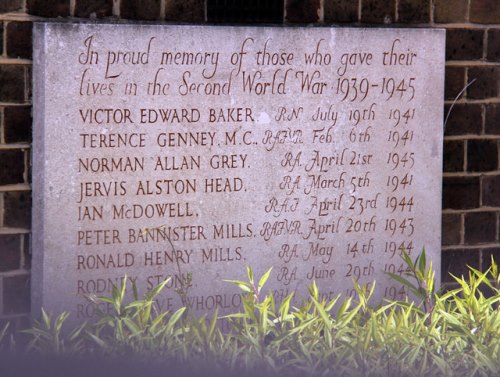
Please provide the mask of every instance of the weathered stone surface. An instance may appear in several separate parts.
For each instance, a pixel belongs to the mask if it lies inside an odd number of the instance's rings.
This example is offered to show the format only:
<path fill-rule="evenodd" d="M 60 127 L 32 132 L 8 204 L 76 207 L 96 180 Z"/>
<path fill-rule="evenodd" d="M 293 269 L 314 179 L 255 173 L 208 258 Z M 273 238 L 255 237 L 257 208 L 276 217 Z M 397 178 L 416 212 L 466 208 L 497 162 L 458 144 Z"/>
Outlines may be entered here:
<path fill-rule="evenodd" d="M 442 132 L 444 80 L 444 33 L 440 30 L 172 26 L 69 24 L 35 24 L 34 84 L 33 251 L 33 315 L 41 305 L 53 311 L 71 310 L 79 321 L 93 318 L 94 308 L 82 297 L 87 294 L 110 294 L 111 286 L 127 275 L 143 290 L 173 276 L 158 304 L 166 310 L 183 304 L 174 289 L 192 272 L 192 285 L 183 299 L 197 314 L 219 308 L 221 313 L 234 310 L 241 304 L 238 290 L 222 279 L 245 279 L 245 266 L 252 266 L 257 277 L 273 266 L 267 288 L 274 290 L 277 301 L 296 289 L 296 305 L 307 292 L 307 286 L 315 279 L 324 295 L 354 294 L 351 278 L 363 285 L 378 280 L 374 299 L 399 298 L 400 286 L 388 280 L 383 271 L 397 271 L 402 262 L 398 256 L 403 246 L 414 255 L 425 245 L 436 268 L 440 272 Z"/>

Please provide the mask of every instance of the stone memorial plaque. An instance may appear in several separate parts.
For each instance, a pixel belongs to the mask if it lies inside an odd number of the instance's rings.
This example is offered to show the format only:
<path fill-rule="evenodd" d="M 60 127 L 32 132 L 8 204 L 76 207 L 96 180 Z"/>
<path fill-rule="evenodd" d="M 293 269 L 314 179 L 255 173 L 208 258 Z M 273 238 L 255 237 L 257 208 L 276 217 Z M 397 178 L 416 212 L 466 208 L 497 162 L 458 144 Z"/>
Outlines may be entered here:
<path fill-rule="evenodd" d="M 267 286 L 279 300 L 296 290 L 295 305 L 307 294 L 307 287 L 315 280 L 325 298 L 355 295 L 352 279 L 361 284 L 377 283 L 373 301 L 404 298 L 404 288 L 388 278 L 385 272 L 403 274 L 406 269 L 399 255 L 404 248 L 414 257 L 425 247 L 440 280 L 443 87 L 445 31 L 424 29 L 312 28 L 36 23 L 34 48 L 33 251 L 33 312 L 37 316 L 41 306 L 53 312 L 70 311 L 78 322 L 95 318 L 95 307 L 86 300 L 87 295 L 110 295 L 112 287 L 127 276 L 142 291 L 172 277 L 157 304 L 164 311 L 187 305 L 195 314 L 236 311 L 242 302 L 237 288 L 223 279 L 246 279 L 246 266 L 252 266 L 256 276 L 273 267 Z M 183 298 L 175 291 L 191 278 L 191 286 Z"/>

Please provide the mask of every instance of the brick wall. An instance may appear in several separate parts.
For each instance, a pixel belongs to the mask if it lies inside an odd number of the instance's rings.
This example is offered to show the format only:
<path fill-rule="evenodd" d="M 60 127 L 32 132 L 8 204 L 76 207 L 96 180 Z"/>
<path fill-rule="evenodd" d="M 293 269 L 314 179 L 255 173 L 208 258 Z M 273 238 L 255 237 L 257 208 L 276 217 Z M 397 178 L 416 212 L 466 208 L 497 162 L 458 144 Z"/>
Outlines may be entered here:
<path fill-rule="evenodd" d="M 497 0 L 284 0 L 283 20 L 285 24 L 304 23 L 355 25 L 406 25 L 447 28 L 445 115 L 457 96 L 468 83 L 475 80 L 455 103 L 446 125 L 444 146 L 443 213 L 443 280 L 450 283 L 447 273 L 462 274 L 468 264 L 481 270 L 488 267 L 491 254 L 500 262 L 500 156 L 500 7 Z M 30 252 L 29 248 L 31 201 L 30 181 L 31 111 L 31 35 L 32 21 L 45 18 L 63 17 L 96 18 L 111 17 L 135 20 L 160 20 L 204 23 L 206 19 L 207 0 L 0 0 L 0 322 L 10 320 L 18 324 L 26 323 L 29 313 Z"/>

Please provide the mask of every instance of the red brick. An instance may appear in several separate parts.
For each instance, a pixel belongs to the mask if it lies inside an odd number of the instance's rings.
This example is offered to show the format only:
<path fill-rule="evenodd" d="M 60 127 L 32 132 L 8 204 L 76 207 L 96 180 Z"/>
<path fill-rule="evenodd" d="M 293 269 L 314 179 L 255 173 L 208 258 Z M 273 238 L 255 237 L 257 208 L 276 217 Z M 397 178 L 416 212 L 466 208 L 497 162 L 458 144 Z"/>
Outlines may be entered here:
<path fill-rule="evenodd" d="M 5 142 L 8 143 L 31 142 L 32 123 L 31 112 L 31 106 L 8 106 L 4 108 L 4 134 Z"/>
<path fill-rule="evenodd" d="M 166 20 L 172 20 L 186 22 L 203 22 L 205 17 L 204 12 L 204 0 L 168 0 L 166 4 L 165 14 Z"/>
<path fill-rule="evenodd" d="M 500 60 L 500 29 L 491 29 L 489 30 L 488 31 L 488 43 L 487 56 L 487 60 L 493 62 L 499 62 Z"/>
<path fill-rule="evenodd" d="M 324 5 L 324 22 L 349 23 L 358 21 L 358 2 L 350 0 L 325 0 Z"/>
<path fill-rule="evenodd" d="M 23 173 L 24 175 L 24 152 L 19 150 L 0 150 L 0 185 L 15 184 L 24 182 Z"/>
<path fill-rule="evenodd" d="M 379 0 L 363 0 L 362 3 L 361 21 L 367 23 L 381 23 L 394 22 L 395 18 L 395 1 Z"/>
<path fill-rule="evenodd" d="M 500 67 L 478 67 L 474 68 L 469 68 L 468 75 L 468 79 L 471 80 L 475 78 L 477 79 L 467 90 L 467 97 L 471 99 L 479 99 L 499 97 L 500 95 L 499 89 L 500 75 Z"/>
<path fill-rule="evenodd" d="M 473 209 L 479 207 L 479 177 L 443 177 L 443 209 Z"/>
<path fill-rule="evenodd" d="M 500 175 L 495 175 L 491 176 L 482 176 L 482 202 L 483 206 L 487 206 L 500 207 Z"/>
<path fill-rule="evenodd" d="M 160 0 L 144 0 L 140 1 L 136 0 L 122 0 L 121 5 L 120 14 L 121 18 L 127 19 L 142 20 L 158 20 L 160 17 Z"/>
<path fill-rule="evenodd" d="M 443 151 L 443 172 L 464 172 L 464 141 L 454 141 L 445 141 Z"/>
<path fill-rule="evenodd" d="M 20 275 L 16 276 L 3 278 L 4 315 L 26 313 L 30 311 L 30 279 L 29 275 Z"/>
<path fill-rule="evenodd" d="M 4 26 L 3 22 L 0 22 L 0 55 L 3 54 L 3 40 Z"/>
<path fill-rule="evenodd" d="M 460 244 L 461 238 L 461 215 L 457 214 L 442 214 L 442 244 L 446 246 L 449 245 L 456 245 Z"/>
<path fill-rule="evenodd" d="M 482 270 L 485 271 L 492 266 L 492 257 L 496 264 L 500 266 L 500 247 L 495 247 L 493 248 L 488 248 L 482 249 L 482 254 L 481 258 L 482 266 Z"/>
<path fill-rule="evenodd" d="M 70 0 L 27 0 L 27 12 L 30 14 L 45 17 L 65 17 L 70 15 Z"/>
<path fill-rule="evenodd" d="M 467 277 L 469 273 L 468 265 L 476 269 L 479 269 L 480 263 L 480 254 L 479 250 L 474 250 L 454 249 L 452 250 L 446 250 L 442 252 L 441 274 L 443 282 L 455 282 L 455 280 L 449 275 L 450 273 L 457 277 L 461 277 L 462 276 Z"/>
<path fill-rule="evenodd" d="M 454 100 L 459 94 L 465 86 L 465 67 L 451 67 L 449 66 L 445 68 L 445 99 Z"/>
<path fill-rule="evenodd" d="M 500 104 L 488 104 L 485 108 L 485 133 L 489 135 L 500 135 Z"/>
<path fill-rule="evenodd" d="M 207 0 L 207 16 L 208 22 L 223 23 L 283 23 L 284 5 L 284 0 L 278 0 L 255 1 L 241 0 Z"/>
<path fill-rule="evenodd" d="M 483 172 L 498 170 L 498 142 L 495 140 L 467 140 L 467 171 L 472 172 Z"/>
<path fill-rule="evenodd" d="M 20 65 L 0 65 L 0 102 L 24 102 L 25 100 L 24 86 L 25 82 L 25 68 Z"/>
<path fill-rule="evenodd" d="M 488 212 L 474 212 L 465 214 L 464 229 L 464 240 L 465 244 L 470 244 L 474 245 L 484 243 L 490 243 L 496 241 L 497 220 L 497 216 L 496 212 Z"/>
<path fill-rule="evenodd" d="M 18 191 L 20 192 L 8 192 L 4 193 L 4 225 L 8 227 L 12 227 L 29 229 L 31 225 L 31 209 L 32 201 L 30 192 Z"/>
<path fill-rule="evenodd" d="M 0 2 L 0 13 L 17 11 L 22 9 L 23 5 L 23 0 L 3 0 L 1 1 Z"/>
<path fill-rule="evenodd" d="M 446 33 L 446 60 L 478 60 L 483 58 L 483 44 L 484 32 L 483 30 L 465 29 L 449 29 Z"/>
<path fill-rule="evenodd" d="M 430 0 L 399 0 L 399 7 L 398 11 L 399 15 L 399 22 L 408 23 L 423 23 L 430 22 Z"/>
<path fill-rule="evenodd" d="M 0 234 L 0 272 L 15 270 L 20 269 L 20 258 L 21 254 L 20 245 L 20 236 L 16 235 Z"/>
<path fill-rule="evenodd" d="M 23 249 L 24 255 L 24 265 L 20 267 L 27 269 L 25 270 L 30 270 L 31 268 L 31 263 L 32 257 L 31 259 L 30 235 L 25 233 L 24 238 L 24 245 Z"/>
<path fill-rule="evenodd" d="M 32 59 L 32 22 L 14 22 L 12 21 L 7 23 L 7 43 L 6 48 L 8 56 L 14 58 L 21 58 Z"/>
<path fill-rule="evenodd" d="M 318 22 L 320 5 L 320 0 L 286 0 L 286 21 L 292 23 L 311 23 Z"/>
<path fill-rule="evenodd" d="M 77 0 L 75 7 L 75 17 L 87 18 L 94 14 L 98 18 L 112 16 L 113 0 Z"/>
<path fill-rule="evenodd" d="M 464 22 L 466 18 L 468 6 L 468 0 L 434 0 L 434 16 L 435 22 L 442 23 L 457 23 Z"/>
<path fill-rule="evenodd" d="M 445 136 L 460 135 L 465 135 L 469 134 L 476 135 L 480 135 L 482 131 L 482 107 L 478 104 L 455 104 L 451 109 L 451 111 L 445 126 Z M 444 114 L 445 120 L 451 106 L 445 106 L 445 110 Z"/>
<path fill-rule="evenodd" d="M 478 23 L 488 23 L 496 24 L 500 23 L 500 8 L 498 0 L 471 0 L 470 9 L 470 21 Z"/>

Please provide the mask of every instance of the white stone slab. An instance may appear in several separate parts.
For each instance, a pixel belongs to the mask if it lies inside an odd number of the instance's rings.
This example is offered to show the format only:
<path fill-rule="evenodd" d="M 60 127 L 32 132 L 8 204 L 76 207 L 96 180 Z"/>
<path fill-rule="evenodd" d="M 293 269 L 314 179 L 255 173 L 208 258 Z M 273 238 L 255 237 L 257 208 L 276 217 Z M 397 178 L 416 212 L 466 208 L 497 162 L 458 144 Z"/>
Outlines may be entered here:
<path fill-rule="evenodd" d="M 307 293 L 307 286 L 315 279 L 324 296 L 354 295 L 352 278 L 362 285 L 377 281 L 374 304 L 384 298 L 401 298 L 401 286 L 389 280 L 383 271 L 402 272 L 401 245 L 414 256 L 425 246 L 440 281 L 442 142 L 444 62 L 444 30 L 431 29 L 387 29 L 184 26 L 36 23 L 34 48 L 33 253 L 33 311 L 36 316 L 42 306 L 53 312 L 72 311 L 76 321 L 90 320 L 95 309 L 84 299 L 87 294 L 110 295 L 111 285 L 126 276 L 135 280 L 141 290 L 154 286 L 167 277 L 174 276 L 158 304 L 165 310 L 183 305 L 177 292 L 181 278 L 193 274 L 186 304 L 198 315 L 218 307 L 224 312 L 236 310 L 241 300 L 237 289 L 222 279 L 245 279 L 247 265 L 252 266 L 257 276 L 274 267 L 267 288 L 274 290 L 278 300 L 295 289 L 298 304 Z"/>

